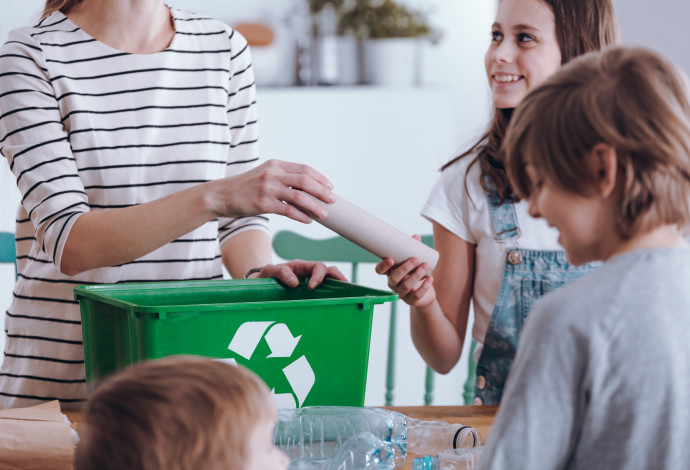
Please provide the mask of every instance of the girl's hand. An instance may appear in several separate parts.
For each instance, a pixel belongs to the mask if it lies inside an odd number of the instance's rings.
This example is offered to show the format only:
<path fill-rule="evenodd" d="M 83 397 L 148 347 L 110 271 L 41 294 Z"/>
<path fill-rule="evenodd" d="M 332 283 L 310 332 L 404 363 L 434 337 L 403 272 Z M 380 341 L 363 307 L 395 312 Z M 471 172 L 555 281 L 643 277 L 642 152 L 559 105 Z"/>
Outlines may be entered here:
<path fill-rule="evenodd" d="M 430 266 L 426 263 L 422 263 L 413 256 L 395 268 L 393 258 L 386 258 L 376 265 L 376 273 L 388 276 L 388 286 L 399 295 L 399 298 L 409 305 L 416 307 L 423 307 L 430 304 L 436 300 L 436 295 L 433 286 L 433 279 L 430 274 Z"/>
<path fill-rule="evenodd" d="M 285 216 L 304 223 L 312 222 L 312 217 L 326 218 L 327 214 L 322 205 L 308 197 L 307 193 L 329 204 L 336 200 L 331 193 L 333 186 L 327 178 L 309 166 L 277 160 L 269 160 L 259 166 L 239 175 L 211 182 L 213 188 L 210 205 L 216 216 L 236 217 L 272 213 Z"/>
<path fill-rule="evenodd" d="M 276 265 L 270 264 L 265 266 L 255 275 L 250 276 L 250 278 L 274 278 L 288 286 L 293 287 L 297 287 L 300 283 L 298 277 L 309 277 L 308 285 L 309 289 L 313 289 L 322 283 L 325 278 L 331 278 L 343 281 L 347 281 L 344 275 L 335 266 L 327 266 L 323 263 L 296 259 L 285 263 Z"/>

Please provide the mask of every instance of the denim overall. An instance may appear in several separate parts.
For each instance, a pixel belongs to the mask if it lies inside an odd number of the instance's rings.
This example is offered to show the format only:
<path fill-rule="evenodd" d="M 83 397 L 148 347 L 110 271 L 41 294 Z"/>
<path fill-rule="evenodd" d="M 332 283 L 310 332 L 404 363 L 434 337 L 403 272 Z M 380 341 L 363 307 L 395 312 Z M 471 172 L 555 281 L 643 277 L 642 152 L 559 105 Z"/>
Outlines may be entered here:
<path fill-rule="evenodd" d="M 593 263 L 578 267 L 568 264 L 565 252 L 549 250 L 526 250 L 520 248 L 517 240 L 521 234 L 517 219 L 514 203 L 507 201 L 501 204 L 500 199 L 492 194 L 488 195 L 496 240 L 506 248 L 505 270 L 487 331 L 482 351 L 477 364 L 474 404 L 500 404 L 504 386 L 515 355 L 523 324 L 533 303 L 548 292 L 568 282 L 593 271 L 601 263 Z"/>

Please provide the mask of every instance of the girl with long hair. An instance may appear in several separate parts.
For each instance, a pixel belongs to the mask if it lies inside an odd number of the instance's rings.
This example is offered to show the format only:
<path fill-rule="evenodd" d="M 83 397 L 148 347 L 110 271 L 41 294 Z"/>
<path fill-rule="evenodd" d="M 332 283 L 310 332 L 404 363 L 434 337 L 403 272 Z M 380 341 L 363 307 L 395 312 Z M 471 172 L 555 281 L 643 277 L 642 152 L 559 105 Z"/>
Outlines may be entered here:
<path fill-rule="evenodd" d="M 472 337 L 477 343 L 477 377 L 475 385 L 475 404 L 499 404 L 524 321 L 534 300 L 551 290 L 594 269 L 595 265 L 576 267 L 569 264 L 558 241 L 558 231 L 528 214 L 527 203 L 516 196 L 507 178 L 501 144 L 513 110 L 527 94 L 565 63 L 583 53 L 599 50 L 618 41 L 618 31 L 611 0 L 501 0 L 491 30 L 491 43 L 484 59 L 494 107 L 493 119 L 485 135 L 466 152 L 446 164 L 421 213 L 433 223 L 434 246 L 440 253 L 440 260 L 431 277 L 429 267 L 412 258 L 396 267 L 389 258 L 376 265 L 377 273 L 388 275 L 388 283 L 411 308 L 411 331 L 413 342 L 425 361 L 436 371 L 447 374 L 457 363 L 462 353 L 471 303 L 475 313 Z"/>

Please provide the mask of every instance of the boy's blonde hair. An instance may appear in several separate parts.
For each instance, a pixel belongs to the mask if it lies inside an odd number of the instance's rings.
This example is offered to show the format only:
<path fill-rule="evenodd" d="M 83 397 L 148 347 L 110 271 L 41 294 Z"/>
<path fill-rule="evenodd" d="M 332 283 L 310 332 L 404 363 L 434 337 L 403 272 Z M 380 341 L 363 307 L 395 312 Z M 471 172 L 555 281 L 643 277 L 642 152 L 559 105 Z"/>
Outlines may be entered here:
<path fill-rule="evenodd" d="M 186 470 L 193 469 L 216 470 L 242 469 L 250 433 L 261 419 L 273 418 L 275 411 L 267 386 L 251 371 L 216 361 L 192 357 L 171 357 L 133 365 L 105 380 L 96 390 L 88 401 L 75 458 L 75 470 Z"/>
<path fill-rule="evenodd" d="M 615 149 L 618 162 L 617 194 L 620 208 L 615 215 L 615 229 L 623 240 L 666 224 L 685 225 L 690 219 L 690 104 L 688 100 L 688 80 L 683 72 L 654 52 L 638 48 L 616 47 L 597 53 L 587 54 L 564 66 L 541 85 L 528 94 L 516 110 L 504 141 L 509 178 L 518 195 L 524 198 L 530 195 L 532 184 L 524 171 L 527 163 L 548 180 L 568 191 L 586 194 L 592 190 L 596 175 L 591 175 L 585 160 L 598 142 L 608 144 Z"/>

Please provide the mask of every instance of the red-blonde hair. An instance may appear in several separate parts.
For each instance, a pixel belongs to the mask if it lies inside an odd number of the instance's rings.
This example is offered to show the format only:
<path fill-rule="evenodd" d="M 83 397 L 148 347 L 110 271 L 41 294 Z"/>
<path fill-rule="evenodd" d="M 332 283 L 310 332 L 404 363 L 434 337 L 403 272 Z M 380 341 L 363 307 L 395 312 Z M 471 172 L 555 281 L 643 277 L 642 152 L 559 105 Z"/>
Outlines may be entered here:
<path fill-rule="evenodd" d="M 267 386 L 252 371 L 213 360 L 184 356 L 177 356 L 135 364 L 112 376 L 99 385 L 88 401 L 75 457 L 75 470 L 147 470 L 154 469 L 177 470 L 201 469 L 208 470 L 242 470 L 247 453 L 246 446 L 249 434 L 262 419 L 275 419 L 275 409 Z"/>

